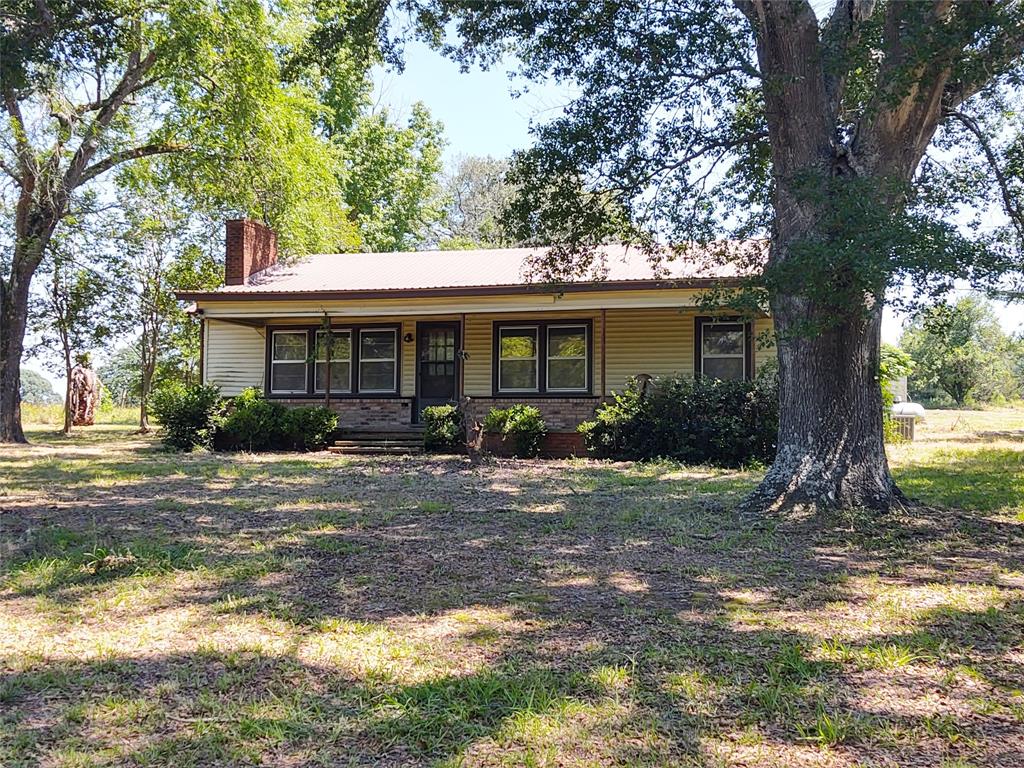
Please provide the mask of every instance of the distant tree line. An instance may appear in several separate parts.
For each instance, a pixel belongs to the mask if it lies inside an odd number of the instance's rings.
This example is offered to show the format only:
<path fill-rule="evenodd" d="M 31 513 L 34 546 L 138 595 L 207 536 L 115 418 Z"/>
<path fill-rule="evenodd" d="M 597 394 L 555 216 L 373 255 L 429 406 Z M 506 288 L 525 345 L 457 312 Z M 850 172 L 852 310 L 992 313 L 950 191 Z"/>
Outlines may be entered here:
<path fill-rule="evenodd" d="M 21 396 L 22 402 L 41 405 L 53 405 L 61 402 L 61 397 L 57 394 L 49 380 L 37 371 L 31 369 L 23 368 L 21 372 Z"/>
<path fill-rule="evenodd" d="M 973 405 L 1000 403 L 1018 400 L 1024 395 L 1024 336 L 1007 334 L 1002 328 L 991 303 L 980 295 L 970 294 L 953 303 L 936 305 L 918 312 L 905 329 L 899 345 L 913 359 L 914 365 L 908 379 L 908 390 L 911 398 L 928 406 L 956 406 L 961 408 Z"/>

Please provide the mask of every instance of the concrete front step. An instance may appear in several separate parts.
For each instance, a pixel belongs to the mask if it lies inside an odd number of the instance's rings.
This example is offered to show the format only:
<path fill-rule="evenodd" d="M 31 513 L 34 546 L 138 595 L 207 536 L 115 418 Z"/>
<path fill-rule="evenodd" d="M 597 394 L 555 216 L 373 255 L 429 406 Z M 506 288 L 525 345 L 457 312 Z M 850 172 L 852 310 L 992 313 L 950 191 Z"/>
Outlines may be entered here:
<path fill-rule="evenodd" d="M 334 453 L 345 454 L 415 454 L 422 453 L 424 449 L 423 428 L 417 424 L 387 429 L 356 429 L 343 431 L 341 437 L 329 450 Z"/>
<path fill-rule="evenodd" d="M 340 435 L 345 438 L 384 437 L 422 439 L 424 435 L 423 431 L 406 430 L 398 431 L 362 430 L 341 430 Z"/>
<path fill-rule="evenodd" d="M 345 434 L 398 434 L 421 435 L 425 430 L 425 426 L 418 424 L 408 424 L 399 426 L 375 428 L 364 427 L 356 428 L 343 428 L 341 431 Z"/>

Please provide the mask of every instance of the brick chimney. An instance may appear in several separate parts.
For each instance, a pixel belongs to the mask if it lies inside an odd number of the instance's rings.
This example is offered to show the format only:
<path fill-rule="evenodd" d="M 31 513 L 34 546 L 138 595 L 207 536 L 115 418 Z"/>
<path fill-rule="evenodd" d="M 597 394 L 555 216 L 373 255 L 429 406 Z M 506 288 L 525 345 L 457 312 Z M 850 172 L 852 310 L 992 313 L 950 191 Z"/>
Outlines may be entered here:
<path fill-rule="evenodd" d="M 260 222 L 248 219 L 233 219 L 226 222 L 225 284 L 230 285 L 243 285 L 248 283 L 251 275 L 276 264 L 277 260 L 277 241 L 275 232 Z"/>

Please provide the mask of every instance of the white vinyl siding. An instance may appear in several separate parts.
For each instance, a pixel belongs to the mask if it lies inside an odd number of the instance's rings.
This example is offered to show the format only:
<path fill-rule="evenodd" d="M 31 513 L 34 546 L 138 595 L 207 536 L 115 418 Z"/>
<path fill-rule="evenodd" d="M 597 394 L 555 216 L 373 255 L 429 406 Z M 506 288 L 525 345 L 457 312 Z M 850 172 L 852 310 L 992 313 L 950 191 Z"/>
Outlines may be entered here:
<path fill-rule="evenodd" d="M 592 357 L 591 370 L 593 393 L 599 396 L 624 387 L 628 377 L 642 373 L 654 375 L 693 375 L 695 317 L 700 310 L 684 308 L 609 308 L 606 313 L 608 328 L 602 328 L 602 312 L 556 311 L 466 313 L 463 340 L 464 394 L 476 397 L 492 396 L 493 326 L 498 321 L 512 325 L 530 325 L 539 321 L 569 325 L 588 319 L 592 324 L 590 350 Z M 264 388 L 267 347 L 263 329 L 240 325 L 207 317 L 205 323 L 204 380 L 219 385 L 224 396 L 232 396 L 249 386 Z M 459 321 L 462 315 L 453 313 L 409 316 L 381 315 L 360 315 L 357 322 L 371 325 L 400 324 L 401 366 L 401 395 L 410 398 L 415 392 L 416 342 L 416 321 Z M 758 318 L 754 325 L 754 350 L 755 372 L 775 355 L 774 346 L 761 346 L 762 332 L 772 330 L 771 318 Z M 288 325 L 309 322 L 308 318 L 283 315 L 272 324 Z M 602 341 L 606 345 L 604 367 L 608 382 L 602 383 Z M 353 386 L 359 372 L 352 370 Z M 338 317 L 335 322 L 342 324 L 346 319 Z"/>
<path fill-rule="evenodd" d="M 217 385 L 224 396 L 235 396 L 248 387 L 264 388 L 266 345 L 263 329 L 221 321 L 207 319 L 205 323 L 204 378 L 205 383 Z"/>
<path fill-rule="evenodd" d="M 777 359 L 777 352 L 774 342 L 773 322 L 771 318 L 762 317 L 755 320 L 753 326 L 754 337 L 753 341 L 754 351 L 754 374 L 756 375 L 763 365 Z"/>
<path fill-rule="evenodd" d="M 664 309 L 608 310 L 606 334 L 606 370 L 608 391 L 623 391 L 630 377 L 645 374 L 652 376 L 693 376 L 695 312 L 668 308 Z"/>

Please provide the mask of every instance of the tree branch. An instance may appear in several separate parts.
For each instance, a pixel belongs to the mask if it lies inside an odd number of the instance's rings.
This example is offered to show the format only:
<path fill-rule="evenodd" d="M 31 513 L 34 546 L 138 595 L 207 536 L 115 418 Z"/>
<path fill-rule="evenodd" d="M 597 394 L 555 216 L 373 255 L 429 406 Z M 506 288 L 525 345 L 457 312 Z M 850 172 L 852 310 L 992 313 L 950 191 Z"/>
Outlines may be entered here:
<path fill-rule="evenodd" d="M 114 153 L 86 168 L 81 174 L 79 183 L 84 184 L 114 167 L 124 162 L 145 157 L 182 151 L 188 149 L 186 145 L 170 143 L 153 143 Z"/>
<path fill-rule="evenodd" d="M 764 83 L 762 89 L 772 148 L 773 170 L 776 176 L 789 176 L 801 170 L 830 165 L 834 156 L 833 146 L 835 141 L 834 121 L 830 119 L 826 90 L 821 64 L 822 51 L 817 18 L 808 0 L 794 0 L 790 2 L 771 2 L 767 0 L 735 0 L 738 7 L 751 21 L 755 34 L 759 67 Z"/>
<path fill-rule="evenodd" d="M 734 6 L 746 17 L 753 28 L 754 28 L 755 34 L 759 34 L 759 29 L 763 22 L 763 18 L 759 15 L 758 11 L 755 7 L 753 0 L 733 0 Z"/>
<path fill-rule="evenodd" d="M 1024 208 L 1015 200 L 1007 178 L 1000 166 L 997 158 L 987 136 L 973 117 L 955 110 L 946 110 L 944 114 L 959 121 L 977 140 L 995 177 L 1003 203 L 1004 211 L 1010 219 L 1018 236 L 1020 242 L 1024 247 Z"/>
<path fill-rule="evenodd" d="M 55 24 L 55 19 L 51 10 L 46 0 L 34 0 L 34 4 L 41 20 L 44 30 L 52 30 Z"/>
<path fill-rule="evenodd" d="M 0 171 L 4 172 L 8 176 L 20 187 L 22 184 L 21 178 L 14 169 L 9 166 L 0 158 Z"/>
<path fill-rule="evenodd" d="M 1012 31 L 995 40 L 982 52 L 975 57 L 982 66 L 968 77 L 951 80 L 946 87 L 943 100 L 944 106 L 951 110 L 955 110 L 967 100 L 985 88 L 988 84 L 1020 62 L 1024 54 L 1024 18 Z"/>
<path fill-rule="evenodd" d="M 768 138 L 768 131 L 755 131 L 732 137 L 709 141 L 670 162 L 662 164 L 638 178 L 631 180 L 627 183 L 613 186 L 609 189 L 628 193 L 649 184 L 657 177 L 680 169 L 695 161 L 706 157 L 710 154 L 717 151 L 717 162 L 731 150 Z"/>
<path fill-rule="evenodd" d="M 955 60 L 969 40 L 966 36 L 944 33 L 953 0 L 934 0 L 934 3 L 893 2 L 886 5 L 882 36 L 882 60 L 876 76 L 874 93 L 863 112 L 864 116 L 857 124 L 850 155 L 869 173 L 882 172 L 908 182 L 928 146 L 941 118 L 943 92 L 949 80 Z M 929 56 L 921 56 L 920 48 L 927 43 Z M 926 39 L 914 40 L 908 30 Z"/>
<path fill-rule="evenodd" d="M 96 151 L 103 133 L 112 121 L 129 95 L 133 92 L 138 84 L 157 61 L 157 52 L 154 48 L 143 59 L 137 51 L 130 56 L 130 64 L 118 84 L 104 102 L 97 115 L 89 125 L 82 142 L 79 146 L 64 176 L 63 190 L 66 195 L 82 183 L 82 176 Z"/>
<path fill-rule="evenodd" d="M 876 5 L 875 0 L 839 0 L 822 31 L 822 44 L 824 56 L 823 65 L 827 97 L 834 116 L 838 115 L 844 92 L 849 71 L 847 57 L 859 41 L 863 22 L 873 14 Z"/>
<path fill-rule="evenodd" d="M 4 96 L 5 107 L 12 123 L 16 152 L 22 175 L 23 185 L 34 177 L 34 160 L 32 148 L 28 140 L 23 117 L 16 97 L 13 91 L 5 89 Z"/>

